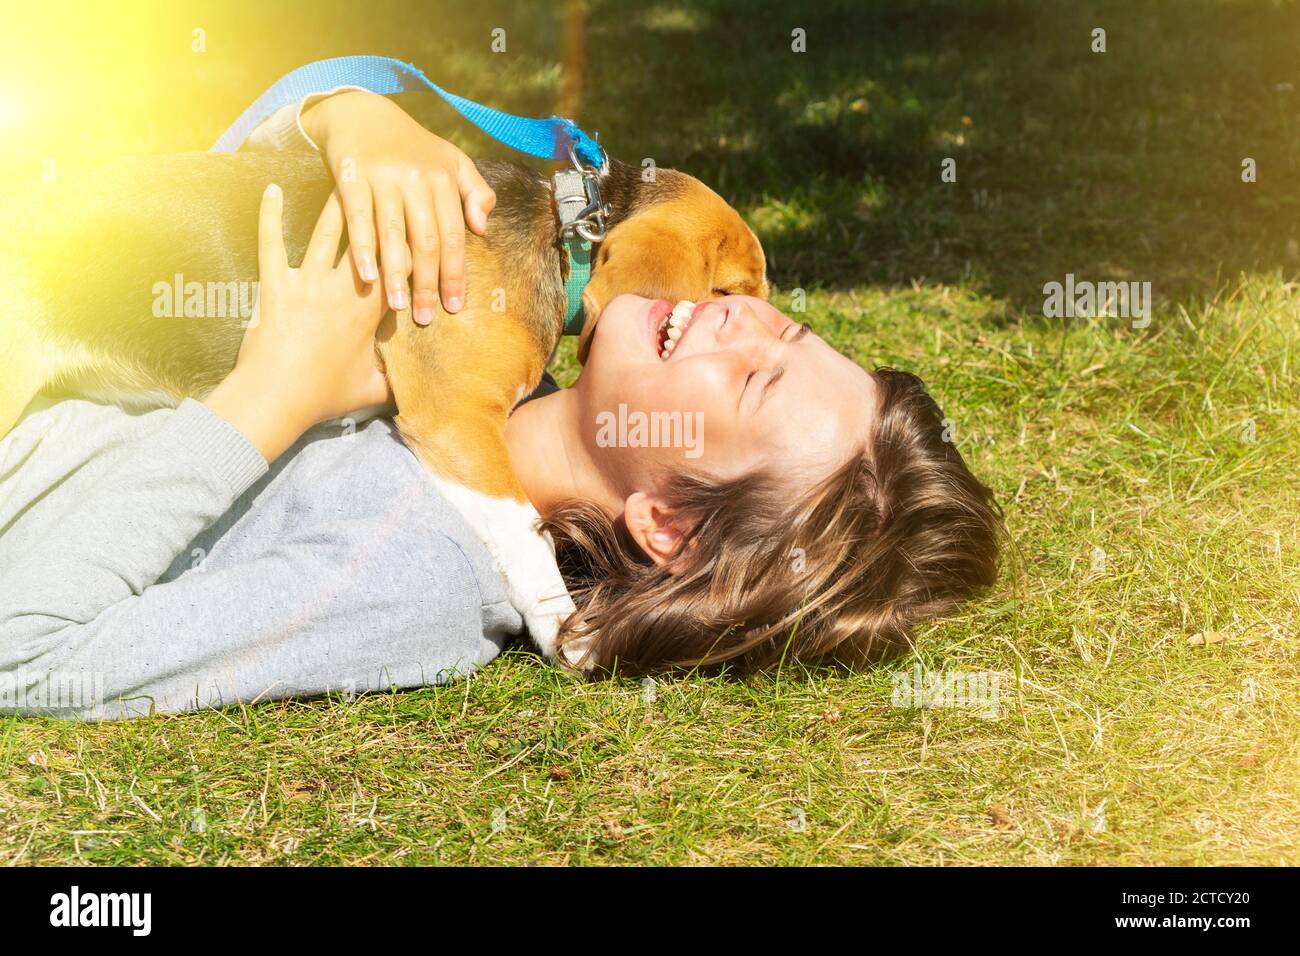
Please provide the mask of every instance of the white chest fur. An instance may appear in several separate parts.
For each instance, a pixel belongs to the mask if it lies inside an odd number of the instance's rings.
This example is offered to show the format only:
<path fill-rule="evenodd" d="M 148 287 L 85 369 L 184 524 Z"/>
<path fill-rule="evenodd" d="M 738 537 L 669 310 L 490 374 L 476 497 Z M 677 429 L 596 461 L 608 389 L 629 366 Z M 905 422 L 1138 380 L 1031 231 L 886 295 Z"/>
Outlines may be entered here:
<path fill-rule="evenodd" d="M 550 660 L 556 657 L 556 640 L 561 623 L 576 609 L 557 566 L 553 541 L 538 528 L 539 515 L 531 504 L 508 498 L 494 497 L 434 475 L 435 484 L 485 544 L 505 581 L 511 603 L 523 616 L 530 635 L 540 651 Z"/>

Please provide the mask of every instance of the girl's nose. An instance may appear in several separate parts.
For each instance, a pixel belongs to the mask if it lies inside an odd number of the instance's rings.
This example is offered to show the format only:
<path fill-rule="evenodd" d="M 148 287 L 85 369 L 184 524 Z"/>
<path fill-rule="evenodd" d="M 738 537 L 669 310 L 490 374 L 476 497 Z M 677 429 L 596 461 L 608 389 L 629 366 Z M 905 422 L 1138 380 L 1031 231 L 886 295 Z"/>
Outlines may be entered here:
<path fill-rule="evenodd" d="M 764 322 L 744 300 L 733 300 L 722 303 L 727 309 L 726 320 L 718 327 L 717 338 L 720 345 L 731 348 L 753 347 L 759 349 L 767 348 L 778 335 Z"/>

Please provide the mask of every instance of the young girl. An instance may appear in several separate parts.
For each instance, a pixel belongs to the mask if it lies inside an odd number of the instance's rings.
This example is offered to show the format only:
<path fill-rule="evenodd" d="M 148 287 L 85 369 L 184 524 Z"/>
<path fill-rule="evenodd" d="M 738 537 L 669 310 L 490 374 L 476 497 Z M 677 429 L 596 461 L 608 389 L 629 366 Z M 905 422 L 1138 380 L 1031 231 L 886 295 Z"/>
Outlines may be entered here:
<path fill-rule="evenodd" d="M 327 99 L 302 120 L 335 171 L 352 162 L 344 194 L 326 203 L 300 269 L 288 267 L 281 232 L 281 194 L 268 189 L 259 226 L 260 321 L 248 330 L 234 370 L 207 399 L 137 414 L 78 400 L 36 404 L 0 445 L 0 709 L 98 719 L 322 693 L 377 691 L 436 683 L 483 666 L 521 625 L 484 550 L 383 418 L 354 431 L 315 424 L 388 399 L 387 386 L 373 366 L 373 336 L 387 304 L 418 312 L 440 284 L 444 302 L 463 297 L 456 230 L 482 228 L 493 199 L 460 151 L 396 116 L 383 98 L 351 93 Z M 567 663 L 598 671 L 635 674 L 730 662 L 740 670 L 783 660 L 864 662 L 907 642 L 916 623 L 946 611 L 995 579 L 1000 524 L 990 496 L 942 436 L 941 414 L 915 375 L 886 369 L 868 373 L 764 301 L 732 296 L 701 304 L 668 360 L 661 357 L 652 327 L 665 304 L 623 295 L 606 306 L 576 385 L 537 397 L 516 409 L 505 432 L 515 469 L 554 537 L 578 607 L 560 636 Z M 693 448 L 635 447 L 602 439 L 601 415 L 617 410 L 628 416 L 678 410 L 705 425 Z M 346 218 L 352 255 L 332 261 Z"/>

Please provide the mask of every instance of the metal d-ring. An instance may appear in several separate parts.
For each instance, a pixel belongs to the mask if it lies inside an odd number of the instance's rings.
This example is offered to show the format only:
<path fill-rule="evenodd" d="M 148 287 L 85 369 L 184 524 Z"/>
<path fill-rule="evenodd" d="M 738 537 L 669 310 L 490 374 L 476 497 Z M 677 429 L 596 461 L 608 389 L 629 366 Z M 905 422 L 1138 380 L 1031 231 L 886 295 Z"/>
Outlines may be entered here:
<path fill-rule="evenodd" d="M 602 218 L 593 223 L 591 220 L 581 220 L 574 223 L 574 227 L 578 234 L 588 241 L 594 243 L 602 242 L 606 233 Z"/>

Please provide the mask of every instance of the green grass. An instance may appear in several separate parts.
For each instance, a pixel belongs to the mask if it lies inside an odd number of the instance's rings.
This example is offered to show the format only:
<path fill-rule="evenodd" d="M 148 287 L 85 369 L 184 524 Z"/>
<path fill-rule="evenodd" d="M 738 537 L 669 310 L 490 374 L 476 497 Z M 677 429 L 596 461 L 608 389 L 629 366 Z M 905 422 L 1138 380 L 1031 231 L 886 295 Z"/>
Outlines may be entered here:
<path fill-rule="evenodd" d="M 778 3 L 592 4 L 585 118 L 620 155 L 684 167 L 719 186 L 761 232 L 784 307 L 795 287 L 808 290 L 808 321 L 859 362 L 912 368 L 931 384 L 973 469 L 998 491 L 1015 543 L 1002 589 L 920 635 L 924 667 L 1005 674 L 1000 714 L 891 707 L 891 673 L 912 658 L 859 674 L 791 669 L 754 678 L 573 683 L 516 650 L 456 686 L 369 698 L 277 704 L 103 726 L 0 720 L 0 861 L 12 863 L 585 863 L 1216 864 L 1300 862 L 1300 670 L 1296 667 L 1300 615 L 1300 311 L 1293 240 L 1300 235 L 1295 146 L 1300 87 L 1294 5 L 1232 2 L 1054 4 L 1033 2 L 848 4 L 802 18 Z M 520 111 L 548 113 L 557 93 L 559 25 L 549 12 L 480 4 L 447 20 L 459 47 L 440 72 L 452 87 Z M 443 45 L 432 19 L 393 14 L 343 31 L 228 51 L 202 82 L 221 85 L 219 100 L 161 132 L 165 148 L 199 148 L 278 71 L 318 55 L 383 49 L 428 65 Z M 1041 285 L 1065 276 L 1151 280 L 1158 305 L 1146 330 L 1119 319 L 1043 320 Z M 503 24 L 515 52 L 493 59 L 482 37 Z M 789 54 L 789 29 L 808 28 L 809 54 Z M 939 159 L 958 158 L 959 184 L 939 183 Z M 1091 27 L 1107 27 L 1109 53 L 1088 53 Z M 1240 183 L 1241 157 L 1259 160 L 1260 182 Z"/>

